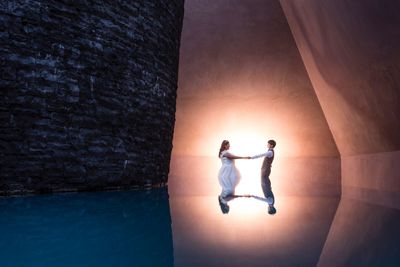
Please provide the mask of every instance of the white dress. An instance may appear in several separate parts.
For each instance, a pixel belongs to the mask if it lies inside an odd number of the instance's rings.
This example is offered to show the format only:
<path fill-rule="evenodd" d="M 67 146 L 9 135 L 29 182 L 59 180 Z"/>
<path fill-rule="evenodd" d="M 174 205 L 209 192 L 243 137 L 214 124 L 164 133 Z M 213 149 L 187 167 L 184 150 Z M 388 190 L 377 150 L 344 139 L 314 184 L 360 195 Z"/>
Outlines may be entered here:
<path fill-rule="evenodd" d="M 224 156 L 224 155 L 230 151 L 226 150 L 222 152 L 220 156 L 222 164 L 218 174 L 219 183 L 222 188 L 221 196 L 224 197 L 234 194 L 235 188 L 239 182 L 241 177 L 239 172 L 235 165 L 234 159 L 230 159 Z"/>

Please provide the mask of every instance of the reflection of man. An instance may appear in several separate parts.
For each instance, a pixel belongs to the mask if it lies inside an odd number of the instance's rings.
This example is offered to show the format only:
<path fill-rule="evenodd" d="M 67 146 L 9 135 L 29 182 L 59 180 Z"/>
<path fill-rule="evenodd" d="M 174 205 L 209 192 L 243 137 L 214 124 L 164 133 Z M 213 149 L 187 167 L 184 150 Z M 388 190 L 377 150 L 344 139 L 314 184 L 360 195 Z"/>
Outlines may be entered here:
<path fill-rule="evenodd" d="M 221 210 L 223 214 L 225 214 L 229 213 L 229 209 L 230 209 L 228 204 L 226 203 L 235 197 L 233 195 L 229 195 L 231 196 L 228 196 L 224 198 L 220 196 L 218 196 L 218 199 Z"/>
<path fill-rule="evenodd" d="M 272 163 L 274 159 L 274 147 L 276 146 L 276 142 L 273 140 L 269 140 L 268 143 L 267 148 L 268 146 L 268 151 L 264 153 L 253 156 L 252 159 L 263 157 L 265 157 L 262 165 L 261 172 L 261 184 L 264 195 L 267 199 L 268 205 L 269 203 L 268 212 L 270 214 L 275 214 L 276 212 L 274 205 L 275 200 L 274 199 L 274 195 L 272 191 L 270 178 L 269 178 L 271 171 Z"/>

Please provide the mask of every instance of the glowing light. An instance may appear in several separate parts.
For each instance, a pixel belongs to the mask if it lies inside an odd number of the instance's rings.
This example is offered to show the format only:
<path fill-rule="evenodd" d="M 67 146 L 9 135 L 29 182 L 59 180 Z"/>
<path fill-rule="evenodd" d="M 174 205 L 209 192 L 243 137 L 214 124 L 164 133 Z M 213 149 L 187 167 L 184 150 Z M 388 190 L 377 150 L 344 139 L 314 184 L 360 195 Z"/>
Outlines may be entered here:
<path fill-rule="evenodd" d="M 259 195 L 262 193 L 260 183 L 260 171 L 262 159 L 239 159 L 235 160 L 235 164 L 241 174 L 241 180 L 236 189 L 236 194 L 254 194 Z M 231 146 L 230 151 L 234 154 L 240 156 L 253 156 L 257 154 L 265 152 L 267 140 L 264 136 L 255 134 L 245 133 L 235 133 L 230 136 L 228 140 L 230 141 Z"/>
<path fill-rule="evenodd" d="M 288 221 L 293 221 L 301 210 L 299 207 L 301 202 L 309 201 L 298 198 L 279 198 L 279 211 L 276 215 L 272 216 L 267 213 L 267 204 L 253 198 L 238 198 L 229 202 L 230 210 L 229 214 L 221 214 L 216 197 L 184 197 L 184 198 L 171 198 L 171 210 L 173 218 L 173 226 L 174 236 L 180 232 L 185 231 L 184 236 L 192 238 L 197 242 L 228 247 L 234 246 L 252 247 L 258 247 L 263 245 L 276 242 L 278 238 L 272 233 L 291 233 L 287 235 L 283 235 L 277 234 L 282 238 L 279 242 L 289 242 L 288 238 L 293 230 Z M 269 232 L 268 229 L 280 229 L 276 231 Z M 259 238 L 263 236 L 266 238 Z"/>
<path fill-rule="evenodd" d="M 174 255 L 175 266 L 261 266 L 272 259 L 285 259 L 290 255 L 304 256 L 318 248 L 322 249 L 331 225 L 333 215 L 337 207 L 338 198 L 281 197 L 277 197 L 277 214 L 272 216 L 267 213 L 267 206 L 258 200 L 240 198 L 230 202 L 231 209 L 228 214 L 221 214 L 216 197 L 170 197 L 172 224 Z M 238 258 L 249 260 L 244 262 L 231 262 L 237 252 Z M 290 260 L 290 265 L 295 266 L 296 262 Z M 237 209 L 243 205 L 248 209 Z M 257 207 L 250 211 L 251 206 Z"/>

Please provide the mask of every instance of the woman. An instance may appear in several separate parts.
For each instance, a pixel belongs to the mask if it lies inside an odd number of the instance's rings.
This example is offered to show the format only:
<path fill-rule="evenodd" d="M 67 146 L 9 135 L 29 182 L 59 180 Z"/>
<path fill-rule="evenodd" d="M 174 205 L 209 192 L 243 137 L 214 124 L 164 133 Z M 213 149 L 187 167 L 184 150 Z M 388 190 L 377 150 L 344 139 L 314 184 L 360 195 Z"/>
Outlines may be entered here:
<path fill-rule="evenodd" d="M 218 175 L 219 183 L 222 187 L 222 191 L 218 199 L 223 213 L 229 212 L 229 207 L 227 204 L 228 199 L 234 195 L 235 188 L 239 182 L 241 177 L 239 172 L 234 163 L 234 159 L 250 159 L 250 157 L 246 157 L 236 156 L 229 152 L 230 144 L 228 140 L 224 140 L 221 145 L 218 155 L 221 160 L 222 164 Z"/>

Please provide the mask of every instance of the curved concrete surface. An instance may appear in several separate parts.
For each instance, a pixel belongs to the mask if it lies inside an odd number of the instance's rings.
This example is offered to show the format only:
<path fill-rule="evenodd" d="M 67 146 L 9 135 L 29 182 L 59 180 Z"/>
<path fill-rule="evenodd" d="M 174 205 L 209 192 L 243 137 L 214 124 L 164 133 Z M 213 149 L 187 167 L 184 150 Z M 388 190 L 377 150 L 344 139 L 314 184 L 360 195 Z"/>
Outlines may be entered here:
<path fill-rule="evenodd" d="M 281 0 L 282 5 L 311 80 L 337 145 L 342 156 L 394 151 L 400 149 L 400 129 L 399 125 L 400 117 L 400 97 L 399 93 L 400 81 L 400 52 L 399 48 L 400 2 L 393 0 L 376 1 L 372 0 L 362 1 L 335 1 L 323 0 L 299 1 Z"/>
<path fill-rule="evenodd" d="M 398 229 L 400 202 L 400 167 L 398 163 L 400 159 L 400 91 L 400 16 L 400 3 L 394 0 L 374 1 L 326 1 L 296 1 L 280 0 L 305 65 L 341 155 L 341 169 L 342 199 L 334 220 L 318 266 L 399 266 L 400 259 L 397 241 L 400 237 Z"/>

